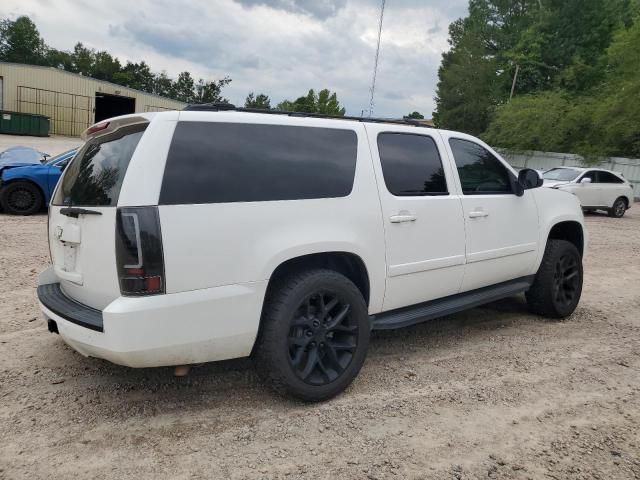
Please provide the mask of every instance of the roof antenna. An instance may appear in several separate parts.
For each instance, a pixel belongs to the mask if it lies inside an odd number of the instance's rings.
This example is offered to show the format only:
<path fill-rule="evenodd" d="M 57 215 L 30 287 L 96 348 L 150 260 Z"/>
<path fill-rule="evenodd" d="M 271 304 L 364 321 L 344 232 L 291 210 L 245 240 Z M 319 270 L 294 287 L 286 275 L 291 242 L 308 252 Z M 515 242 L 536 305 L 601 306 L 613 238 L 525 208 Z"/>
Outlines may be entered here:
<path fill-rule="evenodd" d="M 378 34 L 377 45 L 374 64 L 373 76 L 370 91 L 369 117 L 371 117 L 373 113 L 374 101 L 375 90 L 377 73 L 379 58 L 380 51 L 383 22 L 384 12 L 386 0 L 382 0 L 381 5 L 380 16 L 378 28 Z"/>

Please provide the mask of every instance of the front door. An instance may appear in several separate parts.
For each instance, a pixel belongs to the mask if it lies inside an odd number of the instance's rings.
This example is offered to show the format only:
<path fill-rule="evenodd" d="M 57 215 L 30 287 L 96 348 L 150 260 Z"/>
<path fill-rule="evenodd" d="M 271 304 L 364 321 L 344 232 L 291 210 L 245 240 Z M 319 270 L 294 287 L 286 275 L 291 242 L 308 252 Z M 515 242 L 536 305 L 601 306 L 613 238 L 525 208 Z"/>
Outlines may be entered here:
<path fill-rule="evenodd" d="M 538 216 L 536 203 L 531 190 L 525 190 L 524 195 L 519 197 L 514 192 L 513 188 L 515 177 L 505 164 L 487 148 L 471 138 L 459 138 L 452 134 L 443 133 L 449 152 L 455 161 L 462 194 L 462 202 L 466 228 L 466 264 L 463 283 L 461 291 L 468 291 L 530 275 L 537 257 L 538 243 Z"/>
<path fill-rule="evenodd" d="M 578 183 L 570 190 L 579 198 L 580 202 L 583 207 L 590 206 L 598 206 L 602 205 L 601 201 L 602 191 L 602 185 L 598 184 L 597 172 L 593 170 L 585 173 L 578 179 Z M 592 182 L 583 182 L 587 177 Z"/>
<path fill-rule="evenodd" d="M 384 222 L 387 260 L 387 282 L 383 310 L 390 310 L 458 293 L 463 278 L 465 255 L 464 223 L 460 199 L 453 188 L 453 172 L 443 150 L 442 139 L 437 133 L 432 134 L 425 129 L 417 129 L 415 134 L 394 126 L 366 124 L 367 132 L 372 149 Z"/>

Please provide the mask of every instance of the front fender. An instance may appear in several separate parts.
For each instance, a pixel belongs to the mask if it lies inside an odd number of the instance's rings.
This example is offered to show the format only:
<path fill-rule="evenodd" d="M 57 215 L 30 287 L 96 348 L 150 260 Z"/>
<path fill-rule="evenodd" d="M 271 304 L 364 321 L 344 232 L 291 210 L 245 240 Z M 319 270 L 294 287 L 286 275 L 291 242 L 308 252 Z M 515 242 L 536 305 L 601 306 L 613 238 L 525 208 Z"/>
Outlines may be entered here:
<path fill-rule="evenodd" d="M 535 199 L 538 206 L 539 224 L 539 243 L 540 247 L 533 274 L 537 271 L 542 261 L 550 233 L 553 227 L 563 222 L 576 222 L 581 226 L 583 237 L 583 260 L 587 253 L 588 236 L 585 224 L 583 211 L 578 197 L 566 191 L 547 188 L 539 188 L 534 190 Z"/>

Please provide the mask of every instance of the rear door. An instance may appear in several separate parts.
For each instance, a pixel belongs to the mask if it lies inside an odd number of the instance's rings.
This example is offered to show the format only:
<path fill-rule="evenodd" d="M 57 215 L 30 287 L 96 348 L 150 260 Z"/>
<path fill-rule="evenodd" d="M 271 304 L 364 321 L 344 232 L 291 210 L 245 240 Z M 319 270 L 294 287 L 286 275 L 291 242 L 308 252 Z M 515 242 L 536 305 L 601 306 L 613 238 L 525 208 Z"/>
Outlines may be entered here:
<path fill-rule="evenodd" d="M 599 196 L 600 205 L 608 207 L 612 207 L 616 199 L 620 197 L 628 194 L 628 188 L 623 179 L 612 173 L 605 171 L 597 171 L 598 184 L 600 188 Z"/>
<path fill-rule="evenodd" d="M 51 202 L 49 221 L 49 240 L 54 271 L 60 280 L 62 290 L 70 297 L 93 308 L 102 309 L 120 295 L 115 256 L 115 239 L 116 209 L 123 180 L 132 157 L 148 124 L 145 120 L 112 130 L 105 129 L 104 133 L 90 139 L 81 149 L 67 168 Z"/>
<path fill-rule="evenodd" d="M 437 131 L 416 128 L 409 131 L 404 127 L 368 123 L 366 127 L 372 151 L 382 209 L 386 244 L 387 266 L 387 283 L 383 309 L 390 310 L 458 293 L 464 273 L 465 249 L 464 223 L 460 198 L 453 187 L 453 173 L 443 151 L 442 140 Z"/>

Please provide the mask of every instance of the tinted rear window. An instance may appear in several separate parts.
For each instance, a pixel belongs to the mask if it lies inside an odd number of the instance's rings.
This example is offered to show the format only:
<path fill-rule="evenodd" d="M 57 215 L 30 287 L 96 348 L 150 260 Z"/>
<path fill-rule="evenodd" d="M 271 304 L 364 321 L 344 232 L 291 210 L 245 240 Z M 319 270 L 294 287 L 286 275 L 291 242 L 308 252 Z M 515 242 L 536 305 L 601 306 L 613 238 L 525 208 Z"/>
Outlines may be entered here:
<path fill-rule="evenodd" d="M 357 137 L 354 131 L 337 129 L 272 125 L 202 122 L 178 122 L 168 155 L 160 197 L 160 204 L 190 204 L 290 200 L 341 197 L 349 195 L 353 187 L 357 152 Z"/>
<path fill-rule="evenodd" d="M 66 169 L 62 182 L 57 190 L 53 201 L 53 205 L 110 206 L 116 206 L 124 177 L 132 156 L 146 128 L 147 124 L 122 128 L 111 134 L 99 137 L 86 143 Z"/>
<path fill-rule="evenodd" d="M 447 195 L 448 191 L 442 163 L 437 146 L 431 137 L 421 135 L 398 133 L 383 133 L 378 136 L 378 146 L 385 183 L 389 192 L 396 196 Z"/>

